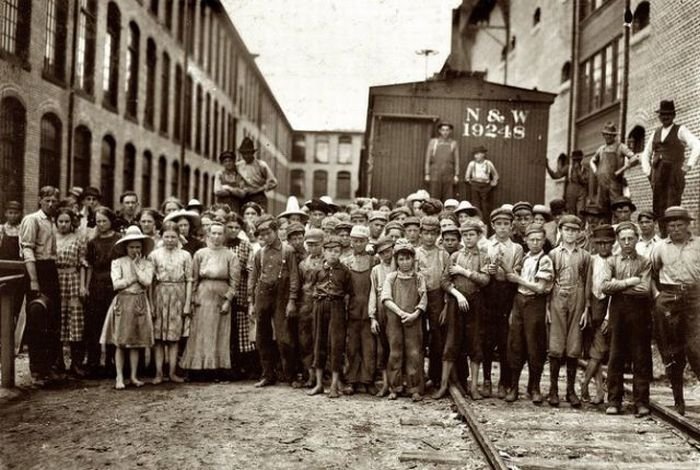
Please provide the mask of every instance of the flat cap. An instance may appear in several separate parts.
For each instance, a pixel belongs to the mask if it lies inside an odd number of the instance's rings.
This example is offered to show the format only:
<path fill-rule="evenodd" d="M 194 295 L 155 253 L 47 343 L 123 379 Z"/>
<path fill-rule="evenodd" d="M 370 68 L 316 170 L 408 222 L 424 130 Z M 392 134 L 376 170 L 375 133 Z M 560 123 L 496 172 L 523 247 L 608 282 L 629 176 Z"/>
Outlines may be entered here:
<path fill-rule="evenodd" d="M 390 221 L 384 228 L 384 232 L 387 233 L 391 230 L 394 229 L 399 230 L 402 234 L 406 231 L 405 230 L 404 224 L 398 221 Z"/>
<path fill-rule="evenodd" d="M 601 224 L 593 229 L 592 234 L 591 240 L 594 242 L 614 242 L 616 237 L 614 228 L 609 224 Z"/>
<path fill-rule="evenodd" d="M 580 218 L 574 215 L 567 214 L 561 217 L 559 221 L 559 227 L 567 227 L 576 229 L 581 230 L 583 226 L 583 223 Z"/>
<path fill-rule="evenodd" d="M 421 222 L 419 218 L 415 216 L 411 216 L 406 218 L 403 222 L 403 224 L 404 228 L 405 228 L 411 225 L 415 225 L 419 227 L 421 226 Z"/>
<path fill-rule="evenodd" d="M 380 253 L 386 249 L 390 249 L 394 247 L 394 242 L 392 238 L 388 237 L 385 236 L 380 238 L 375 245 L 375 251 L 376 253 Z"/>
<path fill-rule="evenodd" d="M 659 220 L 663 222 L 667 222 L 673 220 L 684 220 L 691 221 L 695 219 L 690 215 L 688 210 L 680 206 L 671 206 L 666 209 L 663 216 Z"/>
<path fill-rule="evenodd" d="M 513 213 L 511 209 L 502 206 L 493 210 L 490 215 L 490 221 L 493 222 L 497 220 L 503 219 L 511 221 L 513 220 Z"/>
<path fill-rule="evenodd" d="M 375 211 L 371 211 L 368 218 L 369 221 L 380 220 L 386 222 L 388 221 L 388 217 L 386 212 L 377 210 Z"/>
<path fill-rule="evenodd" d="M 546 232 L 543 225 L 535 223 L 530 223 L 527 227 L 525 231 L 525 235 L 526 237 L 534 233 L 540 233 L 545 234 Z"/>
<path fill-rule="evenodd" d="M 6 210 L 10 209 L 20 211 L 22 210 L 22 205 L 17 201 L 9 201 L 6 205 Z"/>
<path fill-rule="evenodd" d="M 450 223 L 446 223 L 441 226 L 441 234 L 443 235 L 447 233 L 460 233 L 460 229 L 459 228 L 456 224 L 451 221 L 448 222 Z"/>
<path fill-rule="evenodd" d="M 438 218 L 433 216 L 426 216 L 421 219 L 420 224 L 420 230 L 440 230 L 440 224 Z"/>
<path fill-rule="evenodd" d="M 460 225 L 459 230 L 462 234 L 470 231 L 474 231 L 479 234 L 483 233 L 483 229 L 481 224 L 476 221 L 471 220 L 467 220 Z"/>
<path fill-rule="evenodd" d="M 324 218 L 321 222 L 321 228 L 324 230 L 336 230 L 338 223 L 339 223 L 338 219 L 333 216 L 329 216 Z"/>
<path fill-rule="evenodd" d="M 552 220 L 552 214 L 550 208 L 549 208 L 545 205 L 541 204 L 537 204 L 533 206 L 532 210 L 533 214 L 538 214 L 544 216 L 545 220 L 548 221 Z"/>
<path fill-rule="evenodd" d="M 411 216 L 411 211 L 406 207 L 404 206 L 393 209 L 389 214 L 388 217 L 389 221 L 392 221 L 398 218 L 402 215 L 404 215 L 407 217 Z"/>
<path fill-rule="evenodd" d="M 455 199 L 449 199 L 445 200 L 443 205 L 444 209 L 448 209 L 452 210 L 456 209 L 459 205 L 459 201 Z"/>
<path fill-rule="evenodd" d="M 256 231 L 258 231 L 269 228 L 273 230 L 277 230 L 278 226 L 276 219 L 272 215 L 268 214 L 264 214 L 255 221 L 255 225 Z"/>
<path fill-rule="evenodd" d="M 407 239 L 401 238 L 395 242 L 393 250 L 393 254 L 396 255 L 402 252 L 407 252 L 415 255 L 415 248 Z"/>
<path fill-rule="evenodd" d="M 313 243 L 320 243 L 324 241 L 325 233 L 321 229 L 315 228 L 310 228 L 305 234 L 305 241 Z"/>
<path fill-rule="evenodd" d="M 287 236 L 289 236 L 293 234 L 298 233 L 304 234 L 305 232 L 305 227 L 301 223 L 295 222 L 294 223 L 288 224 L 286 228 L 286 232 Z"/>
<path fill-rule="evenodd" d="M 369 228 L 363 225 L 354 225 L 350 233 L 350 237 L 352 238 L 356 238 L 369 239 L 370 234 L 369 229 Z"/>
<path fill-rule="evenodd" d="M 360 217 L 364 218 L 366 220 L 368 219 L 368 215 L 366 210 L 359 208 L 351 211 L 350 214 L 351 219 L 353 218 Z"/>
<path fill-rule="evenodd" d="M 533 213 L 533 207 L 531 203 L 526 201 L 519 201 L 513 205 L 512 211 L 514 215 L 517 211 L 522 211 L 524 210 Z"/>
<path fill-rule="evenodd" d="M 336 234 L 337 233 L 341 231 L 345 231 L 349 232 L 353 229 L 353 225 L 352 222 L 340 220 L 335 227 Z"/>
<path fill-rule="evenodd" d="M 649 210 L 643 210 L 638 212 L 637 217 L 637 221 L 638 221 L 642 218 L 647 218 L 652 220 L 652 221 L 656 220 L 656 218 L 653 212 Z"/>
<path fill-rule="evenodd" d="M 329 248 L 340 247 L 342 246 L 340 238 L 336 236 L 331 236 L 326 238 L 323 244 L 324 249 L 325 248 Z"/>
<path fill-rule="evenodd" d="M 621 231 L 629 229 L 635 231 L 633 232 L 637 235 L 639 234 L 639 230 L 637 226 L 637 225 L 630 221 L 623 221 L 618 224 L 615 228 L 615 232 L 618 236 L 619 235 Z"/>

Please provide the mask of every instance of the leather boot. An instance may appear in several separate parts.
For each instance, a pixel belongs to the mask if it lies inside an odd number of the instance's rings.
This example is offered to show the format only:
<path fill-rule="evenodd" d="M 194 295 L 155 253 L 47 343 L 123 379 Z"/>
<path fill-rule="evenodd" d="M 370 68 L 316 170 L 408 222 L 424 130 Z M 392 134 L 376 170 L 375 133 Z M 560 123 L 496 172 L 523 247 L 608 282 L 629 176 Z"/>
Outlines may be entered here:
<path fill-rule="evenodd" d="M 566 400 L 570 403 L 573 408 L 581 408 L 581 402 L 575 391 L 575 387 L 577 368 L 577 359 L 573 358 L 567 358 L 567 387 Z"/>
<path fill-rule="evenodd" d="M 674 407 L 680 415 L 685 415 L 685 406 L 683 384 L 683 370 L 675 364 L 671 366 L 671 372 L 670 377 L 674 400 Z"/>
<path fill-rule="evenodd" d="M 531 371 L 530 379 L 531 383 L 531 399 L 534 404 L 541 404 L 543 399 L 542 395 L 540 391 L 540 383 L 542 371 Z"/>
<path fill-rule="evenodd" d="M 517 370 L 511 370 L 511 386 L 508 391 L 505 397 L 505 401 L 509 402 L 513 402 L 518 399 L 519 391 L 519 383 L 521 371 Z"/>
<path fill-rule="evenodd" d="M 553 407 L 559 407 L 558 386 L 558 379 L 560 368 L 561 361 L 560 358 L 551 357 L 549 358 L 550 366 L 550 386 L 548 400 L 549 405 Z"/>

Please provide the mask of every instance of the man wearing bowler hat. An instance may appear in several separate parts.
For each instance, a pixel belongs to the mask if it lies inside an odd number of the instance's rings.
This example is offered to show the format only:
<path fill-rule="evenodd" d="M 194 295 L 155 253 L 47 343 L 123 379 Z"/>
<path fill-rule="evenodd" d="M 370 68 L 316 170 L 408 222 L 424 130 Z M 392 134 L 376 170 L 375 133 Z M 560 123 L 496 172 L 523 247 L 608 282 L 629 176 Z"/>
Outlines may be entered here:
<path fill-rule="evenodd" d="M 662 217 L 667 207 L 680 205 L 682 196 L 685 186 L 685 174 L 696 165 L 700 152 L 700 140 L 689 131 L 686 126 L 673 123 L 676 113 L 674 101 L 670 100 L 663 100 L 656 111 L 662 126 L 656 129 L 647 143 L 643 152 L 640 156 L 642 170 L 646 176 L 650 178 L 653 196 L 653 214 L 658 218 Z M 685 155 L 685 149 L 690 149 L 690 155 L 686 164 Z"/>
<path fill-rule="evenodd" d="M 431 138 L 426 151 L 425 164 L 425 181 L 429 184 L 429 188 L 431 196 L 440 200 L 450 199 L 454 197 L 454 185 L 459 182 L 459 162 L 460 160 L 458 143 L 452 137 L 453 125 L 446 122 L 442 122 L 437 126 L 438 137 Z"/>
<path fill-rule="evenodd" d="M 623 196 L 623 181 L 625 165 L 635 157 L 634 153 L 624 144 L 617 141 L 618 132 L 615 125 L 611 122 L 607 122 L 601 131 L 605 144 L 599 147 L 589 163 L 591 169 L 596 178 L 597 184 L 597 205 L 605 209 L 609 207 L 611 201 Z"/>
<path fill-rule="evenodd" d="M 671 384 L 676 410 L 682 415 L 685 411 L 685 404 L 683 394 L 683 374 L 687 360 L 696 376 L 700 378 L 700 238 L 690 234 L 689 225 L 693 219 L 685 208 L 678 206 L 670 206 L 659 221 L 666 226 L 668 237 L 657 244 L 652 250 L 650 257 L 652 268 L 652 290 L 655 300 L 654 323 L 657 342 Z"/>
<path fill-rule="evenodd" d="M 257 150 L 251 138 L 245 137 L 237 150 L 243 158 L 236 163 L 236 170 L 239 176 L 244 195 L 241 199 L 241 206 L 251 201 L 260 205 L 263 209 L 267 210 L 267 199 L 265 192 L 275 189 L 278 184 L 277 180 L 266 162 L 255 158 L 255 154 Z"/>

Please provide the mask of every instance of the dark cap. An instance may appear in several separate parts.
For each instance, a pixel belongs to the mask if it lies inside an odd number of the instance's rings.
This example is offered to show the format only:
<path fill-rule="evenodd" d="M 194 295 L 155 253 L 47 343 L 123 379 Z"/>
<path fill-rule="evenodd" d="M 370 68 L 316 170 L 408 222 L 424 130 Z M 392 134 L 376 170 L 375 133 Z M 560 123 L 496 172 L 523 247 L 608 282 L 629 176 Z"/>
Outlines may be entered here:
<path fill-rule="evenodd" d="M 402 206 L 404 207 L 399 207 L 394 209 L 390 212 L 388 217 L 389 221 L 393 221 L 399 217 L 403 214 L 408 218 L 411 214 L 410 209 L 406 208 L 408 207 Z"/>
<path fill-rule="evenodd" d="M 608 224 L 601 224 L 593 229 L 592 234 L 591 240 L 594 242 L 614 242 L 616 237 L 614 228 Z"/>
<path fill-rule="evenodd" d="M 330 213 L 331 209 L 325 202 L 317 198 L 313 198 L 313 199 L 305 203 L 305 207 L 310 211 L 320 211 L 326 214 Z"/>
<path fill-rule="evenodd" d="M 515 203 L 512 209 L 512 213 L 514 214 L 519 211 L 526 210 L 531 213 L 533 213 L 533 207 L 531 203 L 526 201 L 520 201 L 516 203 Z"/>
<path fill-rule="evenodd" d="M 323 246 L 324 248 L 328 248 L 341 247 L 342 245 L 340 238 L 336 236 L 330 236 L 324 241 Z"/>
<path fill-rule="evenodd" d="M 656 220 L 656 218 L 653 212 L 649 210 L 643 210 L 638 212 L 637 217 L 637 219 L 638 223 L 641 218 L 647 218 L 652 220 L 652 221 Z"/>
<path fill-rule="evenodd" d="M 414 225 L 419 227 L 421 226 L 421 222 L 419 218 L 415 216 L 411 216 L 404 219 L 403 224 L 404 228 L 409 227 L 407 226 Z"/>
<path fill-rule="evenodd" d="M 384 236 L 377 241 L 375 245 L 375 251 L 376 253 L 380 253 L 386 249 L 390 249 L 394 247 L 394 242 L 392 238 Z"/>
<path fill-rule="evenodd" d="M 290 224 L 286 226 L 286 232 L 287 236 L 289 236 L 296 233 L 300 233 L 303 235 L 305 232 L 305 227 L 301 223 L 295 222 Z"/>
<path fill-rule="evenodd" d="M 513 212 L 509 209 L 504 207 L 500 207 L 493 210 L 490 215 L 490 220 L 492 223 L 500 219 L 505 219 L 511 221 L 513 220 Z"/>
<path fill-rule="evenodd" d="M 17 201 L 9 201 L 6 205 L 6 210 L 13 210 L 22 211 L 22 205 Z"/>
<path fill-rule="evenodd" d="M 525 235 L 526 237 L 534 233 L 539 233 L 546 234 L 546 232 L 543 225 L 541 224 L 536 223 L 532 223 L 527 226 L 527 227 L 525 231 Z"/>
<path fill-rule="evenodd" d="M 421 205 L 421 209 L 426 215 L 430 216 L 439 214 L 443 210 L 443 205 L 440 200 L 434 198 L 430 198 Z"/>
<path fill-rule="evenodd" d="M 272 215 L 268 214 L 264 214 L 258 218 L 255 223 L 256 232 L 266 229 L 277 230 L 278 226 L 277 221 Z"/>
<path fill-rule="evenodd" d="M 387 233 L 391 230 L 395 229 L 399 230 L 402 234 L 406 231 L 405 230 L 404 224 L 398 221 L 389 221 L 384 228 L 384 232 Z"/>
<path fill-rule="evenodd" d="M 566 208 L 566 203 L 564 199 L 556 198 L 558 199 L 553 199 L 549 202 L 549 206 L 552 214 L 554 216 L 561 214 Z"/>
<path fill-rule="evenodd" d="M 472 155 L 479 153 L 487 153 L 488 151 L 485 146 L 481 145 L 476 147 L 472 150 Z"/>
<path fill-rule="evenodd" d="M 345 231 L 349 232 L 353 229 L 353 224 L 347 221 L 341 220 L 336 224 L 335 229 L 336 233 L 340 232 L 341 231 Z"/>
<path fill-rule="evenodd" d="M 615 199 L 611 202 L 610 207 L 612 211 L 620 207 L 628 206 L 632 212 L 635 212 L 637 208 L 636 207 L 629 197 L 622 196 Z"/>
<path fill-rule="evenodd" d="M 583 226 L 583 223 L 579 217 L 572 215 L 567 214 L 561 217 L 559 221 L 559 228 L 566 227 L 573 228 L 579 230 L 581 230 Z"/>

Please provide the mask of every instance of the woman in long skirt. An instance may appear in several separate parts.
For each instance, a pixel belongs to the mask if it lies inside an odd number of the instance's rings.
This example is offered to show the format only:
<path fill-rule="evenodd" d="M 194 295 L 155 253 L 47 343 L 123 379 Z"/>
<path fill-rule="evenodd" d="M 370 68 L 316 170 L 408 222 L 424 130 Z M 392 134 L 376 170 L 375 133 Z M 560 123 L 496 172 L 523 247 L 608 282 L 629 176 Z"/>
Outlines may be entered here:
<path fill-rule="evenodd" d="M 194 310 L 189 338 L 181 363 L 182 369 L 197 370 L 210 370 L 231 369 L 230 350 L 231 309 L 238 287 L 240 271 L 238 259 L 225 245 L 224 225 L 215 221 L 208 229 L 209 246 L 196 252 L 193 261 L 194 299 Z"/>
<path fill-rule="evenodd" d="M 58 231 L 56 236 L 57 252 L 57 265 L 61 298 L 61 341 L 70 345 L 71 364 L 69 372 L 78 377 L 84 377 L 83 362 L 85 358 L 85 345 L 83 340 L 85 319 L 82 297 L 85 293 L 85 263 L 86 245 L 85 241 L 76 231 L 79 225 L 79 220 L 76 213 L 70 208 L 66 207 L 60 209 L 56 221 Z"/>
<path fill-rule="evenodd" d="M 153 263 L 155 272 L 155 283 L 153 294 L 155 353 L 156 374 L 153 383 L 158 384 L 163 381 L 163 364 L 167 352 L 169 367 L 169 377 L 172 382 L 180 382 L 184 380 L 176 374 L 176 369 L 178 354 L 178 344 L 183 334 L 184 318 L 189 317 L 190 313 L 192 288 L 192 258 L 190 254 L 179 246 L 178 226 L 173 222 L 165 222 L 163 226 L 162 235 L 163 246 L 153 251 L 149 256 L 149 260 Z"/>
<path fill-rule="evenodd" d="M 111 267 L 111 276 L 114 289 L 117 293 L 113 300 L 106 317 L 100 340 L 102 344 L 110 344 L 115 346 L 116 381 L 115 388 L 119 390 L 126 388 L 123 377 L 125 349 L 129 350 L 131 383 L 139 388 L 145 384 L 137 378 L 139 356 L 139 349 L 152 347 L 154 343 L 152 312 L 148 297 L 148 289 L 152 283 L 154 270 L 151 262 L 145 257 L 153 247 L 153 241 L 149 236 L 143 235 L 138 227 L 131 225 L 113 249 L 114 257 Z"/>

